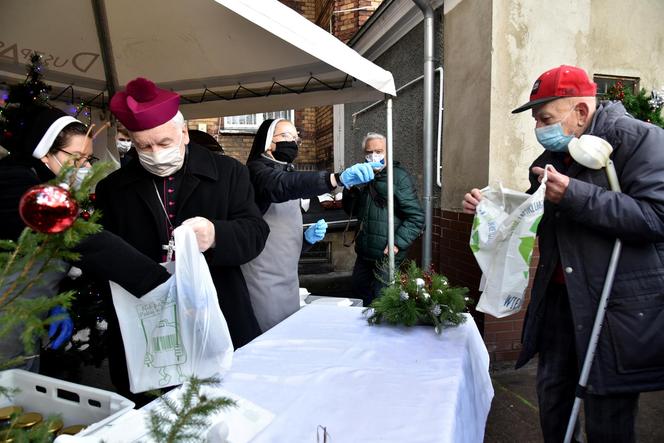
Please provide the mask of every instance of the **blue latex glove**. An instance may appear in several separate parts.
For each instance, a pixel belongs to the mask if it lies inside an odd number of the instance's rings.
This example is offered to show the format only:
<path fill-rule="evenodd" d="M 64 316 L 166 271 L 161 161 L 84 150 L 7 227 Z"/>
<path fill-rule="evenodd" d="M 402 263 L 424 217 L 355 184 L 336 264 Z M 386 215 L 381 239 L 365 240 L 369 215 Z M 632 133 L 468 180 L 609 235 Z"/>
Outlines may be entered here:
<path fill-rule="evenodd" d="M 72 321 L 66 309 L 61 306 L 58 306 L 51 309 L 49 313 L 49 317 L 57 316 L 61 319 L 53 321 L 50 325 L 48 333 L 49 339 L 53 339 L 47 348 L 52 349 L 57 349 L 60 347 L 71 338 L 74 326 Z"/>
<path fill-rule="evenodd" d="M 380 162 L 367 162 L 356 164 L 346 169 L 339 175 L 343 185 L 347 188 L 360 184 L 366 183 L 374 179 L 374 169 L 379 169 L 383 167 Z"/>
<path fill-rule="evenodd" d="M 308 243 L 313 244 L 323 239 L 326 233 L 327 228 L 327 224 L 324 219 L 322 219 L 317 221 L 314 225 L 311 226 L 305 231 L 304 236 Z"/>

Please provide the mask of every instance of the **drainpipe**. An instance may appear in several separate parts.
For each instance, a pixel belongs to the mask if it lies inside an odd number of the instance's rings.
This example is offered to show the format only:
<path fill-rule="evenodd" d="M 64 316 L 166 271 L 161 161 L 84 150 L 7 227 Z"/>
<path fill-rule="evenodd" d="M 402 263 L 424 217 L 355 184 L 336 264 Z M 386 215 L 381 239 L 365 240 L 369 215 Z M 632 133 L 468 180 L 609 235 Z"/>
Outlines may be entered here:
<path fill-rule="evenodd" d="M 423 109 L 423 154 L 424 158 L 423 165 L 423 199 L 425 207 L 425 227 L 422 252 L 422 269 L 428 269 L 431 263 L 432 243 L 432 216 L 433 166 L 433 106 L 434 48 L 434 12 L 428 0 L 412 0 L 421 9 L 424 15 L 424 86 Z"/>

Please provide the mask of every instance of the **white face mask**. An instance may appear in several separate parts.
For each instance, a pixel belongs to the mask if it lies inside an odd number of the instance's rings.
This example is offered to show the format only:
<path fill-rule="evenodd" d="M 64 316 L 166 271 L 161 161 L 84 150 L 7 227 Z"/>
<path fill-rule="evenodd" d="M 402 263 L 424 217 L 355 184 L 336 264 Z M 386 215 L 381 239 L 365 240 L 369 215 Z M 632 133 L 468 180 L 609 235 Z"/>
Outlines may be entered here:
<path fill-rule="evenodd" d="M 137 150 L 140 163 L 148 172 L 161 177 L 165 177 L 171 175 L 176 172 L 182 167 L 184 160 L 184 154 L 180 151 L 180 146 L 183 136 L 182 131 L 180 139 L 177 144 L 164 148 L 160 149 L 155 152 L 148 150 Z"/>
<path fill-rule="evenodd" d="M 73 189 L 79 189 L 83 181 L 90 172 L 92 168 L 88 167 L 81 167 L 76 170 L 76 175 L 72 184 Z M 62 169 L 63 166 L 62 164 L 55 155 L 53 158 Z M 71 171 L 67 176 L 67 182 L 69 182 L 69 178 L 71 175 Z M 46 164 L 47 167 L 51 168 Z M 54 172 L 56 175 L 58 174 Z"/>
<path fill-rule="evenodd" d="M 87 176 L 90 173 L 91 169 L 90 167 L 80 167 L 76 172 L 76 176 L 72 185 L 74 189 L 79 189 L 83 181 Z"/>
<path fill-rule="evenodd" d="M 365 158 L 367 162 L 379 162 L 383 164 L 384 166 L 384 158 L 385 158 L 384 154 L 376 153 L 372 153 L 367 155 L 366 154 Z"/>
<path fill-rule="evenodd" d="M 131 141 L 127 141 L 120 140 L 116 141 L 116 146 L 119 152 L 119 153 L 124 154 L 128 152 L 131 148 Z"/>

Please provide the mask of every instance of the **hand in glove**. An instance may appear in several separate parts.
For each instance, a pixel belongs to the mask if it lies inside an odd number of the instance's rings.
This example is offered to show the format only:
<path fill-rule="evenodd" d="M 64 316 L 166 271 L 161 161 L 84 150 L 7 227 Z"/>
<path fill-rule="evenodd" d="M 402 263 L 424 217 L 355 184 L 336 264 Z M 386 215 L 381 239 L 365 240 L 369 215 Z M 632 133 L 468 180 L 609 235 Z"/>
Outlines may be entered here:
<path fill-rule="evenodd" d="M 58 306 L 51 309 L 49 313 L 49 317 L 57 316 L 59 319 L 52 322 L 49 327 L 48 335 L 49 339 L 53 339 L 48 346 L 49 349 L 58 349 L 71 338 L 74 326 L 72 321 L 66 309 L 61 306 Z"/>
<path fill-rule="evenodd" d="M 181 225 L 186 225 L 191 227 L 195 233 L 200 252 L 204 252 L 208 249 L 215 246 L 215 227 L 213 223 L 207 219 L 202 217 L 194 217 L 184 221 Z"/>
<path fill-rule="evenodd" d="M 327 224 L 324 219 L 322 219 L 317 221 L 314 225 L 311 226 L 305 231 L 304 236 L 308 243 L 313 244 L 323 239 L 325 235 L 327 227 Z"/>
<path fill-rule="evenodd" d="M 366 183 L 374 179 L 374 168 L 380 168 L 383 166 L 378 162 L 371 162 L 369 163 L 358 163 L 344 170 L 340 175 L 340 179 L 343 185 L 347 188 L 360 184 Z"/>

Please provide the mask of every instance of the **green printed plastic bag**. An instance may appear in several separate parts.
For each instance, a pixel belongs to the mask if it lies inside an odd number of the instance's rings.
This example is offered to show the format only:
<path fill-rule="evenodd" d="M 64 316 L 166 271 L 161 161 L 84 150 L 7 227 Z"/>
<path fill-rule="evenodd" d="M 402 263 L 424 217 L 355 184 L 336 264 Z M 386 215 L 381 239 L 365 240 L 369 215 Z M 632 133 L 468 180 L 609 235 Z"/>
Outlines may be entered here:
<path fill-rule="evenodd" d="M 230 369 L 234 349 L 226 321 L 220 309 L 217 293 L 205 258 L 199 250 L 194 231 L 185 224 L 174 229 L 174 240 L 177 260 L 164 264 L 167 268 L 174 264 L 174 274 L 165 282 L 138 299 L 115 282 L 110 282 L 113 302 L 122 335 L 131 392 L 135 393 L 182 384 L 192 375 L 202 378 L 220 374 Z"/>
<path fill-rule="evenodd" d="M 488 187 L 482 190 L 482 199 L 477 207 L 470 238 L 470 246 L 483 273 L 480 289 L 482 293 L 476 309 L 498 318 L 514 314 L 522 308 L 529 277 L 529 268 L 536 237 L 537 228 L 543 212 L 546 175 L 536 193 L 530 195 L 500 187 Z"/>

